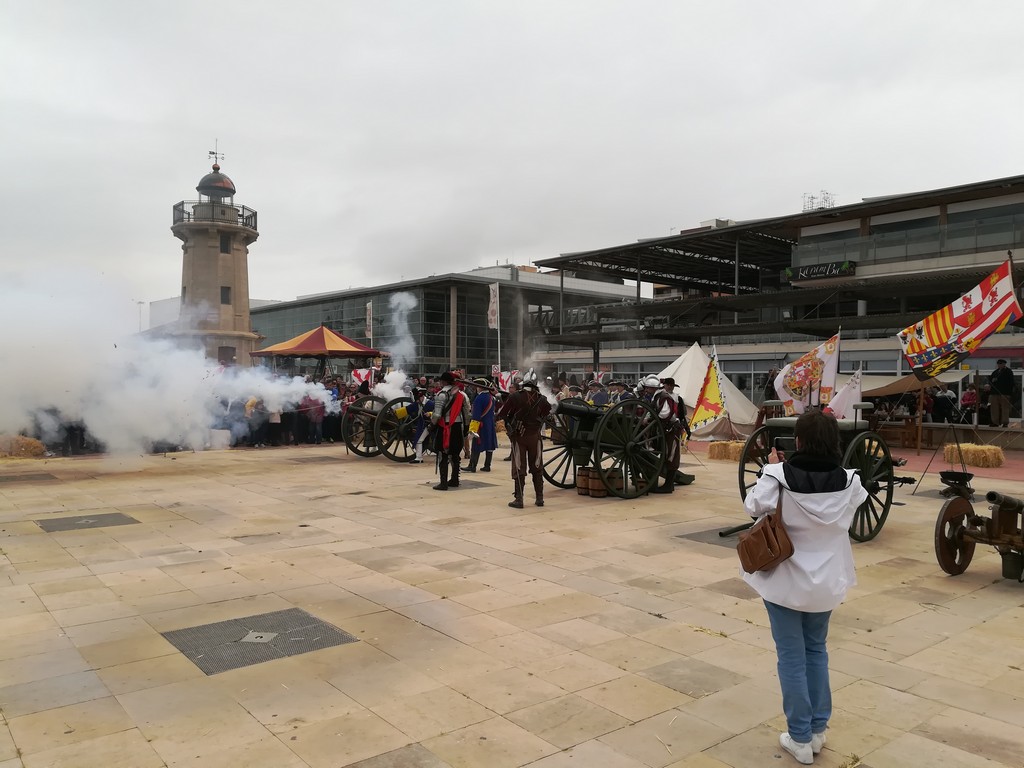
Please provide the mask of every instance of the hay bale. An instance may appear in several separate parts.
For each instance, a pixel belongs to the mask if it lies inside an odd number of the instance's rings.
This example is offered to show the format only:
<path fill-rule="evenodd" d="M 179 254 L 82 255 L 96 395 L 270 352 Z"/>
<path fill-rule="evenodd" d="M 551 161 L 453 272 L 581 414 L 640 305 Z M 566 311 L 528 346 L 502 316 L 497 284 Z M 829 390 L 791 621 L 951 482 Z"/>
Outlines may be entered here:
<path fill-rule="evenodd" d="M 716 441 L 709 444 L 708 457 L 710 459 L 729 461 L 739 461 L 742 455 L 745 444 L 745 441 Z"/>
<path fill-rule="evenodd" d="M 962 453 L 965 465 L 983 468 L 994 468 L 1002 466 L 1005 460 L 1005 456 L 1002 449 L 998 446 L 962 443 L 958 452 L 956 444 L 945 444 L 944 449 L 944 460 L 951 465 L 960 463 L 960 453 Z"/>
<path fill-rule="evenodd" d="M 0 456 L 4 457 L 25 458 L 42 458 L 45 454 L 45 447 L 43 443 L 36 439 L 18 435 L 13 437 L 7 436 L 0 436 Z"/>

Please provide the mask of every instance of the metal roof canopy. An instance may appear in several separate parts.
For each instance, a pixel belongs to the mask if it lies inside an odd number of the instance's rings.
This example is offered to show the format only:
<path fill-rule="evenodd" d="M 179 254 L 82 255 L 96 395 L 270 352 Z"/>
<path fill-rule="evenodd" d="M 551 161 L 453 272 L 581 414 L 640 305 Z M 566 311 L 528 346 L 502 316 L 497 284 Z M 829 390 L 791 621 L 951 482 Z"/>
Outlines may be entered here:
<path fill-rule="evenodd" d="M 720 289 L 725 286 L 734 287 L 736 266 L 739 261 L 739 291 L 750 293 L 760 290 L 759 277 L 760 271 L 780 270 L 791 265 L 793 246 L 797 244 L 800 230 L 805 227 L 833 223 L 837 220 L 868 217 L 959 201 L 997 197 L 1024 192 L 1024 175 L 1015 176 L 922 192 L 865 199 L 860 203 L 772 218 L 741 222 L 729 227 L 697 229 L 671 236 L 595 250 L 564 254 L 534 262 L 539 267 L 566 270 L 576 268 L 625 278 L 681 287 Z"/>

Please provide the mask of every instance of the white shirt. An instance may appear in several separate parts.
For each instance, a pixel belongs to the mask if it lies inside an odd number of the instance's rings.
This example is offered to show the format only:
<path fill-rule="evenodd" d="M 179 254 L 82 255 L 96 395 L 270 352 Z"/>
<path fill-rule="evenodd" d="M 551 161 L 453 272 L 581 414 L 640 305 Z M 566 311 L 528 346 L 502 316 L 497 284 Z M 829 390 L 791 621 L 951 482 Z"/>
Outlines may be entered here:
<path fill-rule="evenodd" d="M 868 496 L 855 470 L 846 470 L 849 484 L 840 491 L 817 493 L 799 493 L 788 490 L 782 464 L 767 464 L 762 471 L 762 475 L 745 499 L 744 507 L 751 516 L 758 517 L 775 511 L 780 487 L 786 487 L 783 503 L 783 521 L 794 547 L 794 555 L 769 571 L 747 574 L 740 569 L 742 578 L 765 600 L 794 610 L 813 612 L 831 611 L 843 601 L 848 589 L 857 583 L 848 531 L 856 510 Z"/>

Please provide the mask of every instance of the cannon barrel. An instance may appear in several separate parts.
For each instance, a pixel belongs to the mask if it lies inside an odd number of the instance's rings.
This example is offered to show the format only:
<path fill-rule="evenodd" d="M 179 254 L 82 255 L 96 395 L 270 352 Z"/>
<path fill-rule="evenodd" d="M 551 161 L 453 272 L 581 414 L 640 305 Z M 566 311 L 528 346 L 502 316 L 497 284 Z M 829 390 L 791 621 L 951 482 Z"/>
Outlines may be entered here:
<path fill-rule="evenodd" d="M 994 491 L 990 491 L 986 493 L 986 499 L 989 503 L 998 505 L 1017 514 L 1024 512 L 1024 501 L 1011 496 Z"/>
<path fill-rule="evenodd" d="M 557 402 L 556 411 L 559 414 L 563 414 L 568 416 L 585 418 L 589 417 L 596 418 L 602 414 L 602 409 L 580 400 L 568 399 Z"/>

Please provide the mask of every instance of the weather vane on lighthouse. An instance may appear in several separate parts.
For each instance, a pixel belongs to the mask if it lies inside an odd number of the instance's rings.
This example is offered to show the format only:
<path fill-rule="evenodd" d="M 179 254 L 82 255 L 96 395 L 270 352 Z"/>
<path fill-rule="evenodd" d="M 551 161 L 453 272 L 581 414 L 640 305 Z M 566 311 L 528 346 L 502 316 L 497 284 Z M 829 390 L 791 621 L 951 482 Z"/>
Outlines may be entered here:
<path fill-rule="evenodd" d="M 224 159 L 225 155 L 223 153 L 219 153 L 218 148 L 218 139 L 215 139 L 215 150 L 208 151 L 208 157 L 213 159 L 215 164 L 219 164 L 220 161 Z"/>

